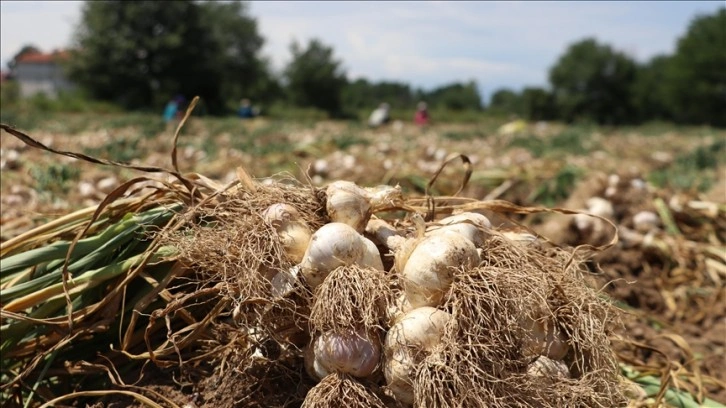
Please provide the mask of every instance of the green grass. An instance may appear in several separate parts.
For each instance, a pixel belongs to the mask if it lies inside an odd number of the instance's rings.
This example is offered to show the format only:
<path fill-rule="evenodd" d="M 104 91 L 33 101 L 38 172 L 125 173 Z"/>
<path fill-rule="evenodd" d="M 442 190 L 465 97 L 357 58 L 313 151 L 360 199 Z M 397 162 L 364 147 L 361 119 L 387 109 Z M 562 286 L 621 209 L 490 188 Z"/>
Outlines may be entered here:
<path fill-rule="evenodd" d="M 648 180 L 656 186 L 662 188 L 668 187 L 679 190 L 694 190 L 700 192 L 706 191 L 712 187 L 716 177 L 715 172 L 717 167 L 726 163 L 726 140 L 722 139 L 708 145 L 699 147 L 690 152 L 687 152 L 677 157 L 672 164 L 665 168 L 651 172 L 648 176 Z"/>
<path fill-rule="evenodd" d="M 79 179 L 80 174 L 80 170 L 76 167 L 70 164 L 55 163 L 48 165 L 34 165 L 30 167 L 29 172 L 31 176 L 35 181 L 34 185 L 37 191 L 44 194 L 67 194 L 73 183 Z"/>
<path fill-rule="evenodd" d="M 592 129 L 588 127 L 571 127 L 549 138 L 538 137 L 530 134 L 514 137 L 508 146 L 509 148 L 520 147 L 528 150 L 536 157 L 560 157 L 566 155 L 583 155 L 600 147 L 592 141 Z"/>

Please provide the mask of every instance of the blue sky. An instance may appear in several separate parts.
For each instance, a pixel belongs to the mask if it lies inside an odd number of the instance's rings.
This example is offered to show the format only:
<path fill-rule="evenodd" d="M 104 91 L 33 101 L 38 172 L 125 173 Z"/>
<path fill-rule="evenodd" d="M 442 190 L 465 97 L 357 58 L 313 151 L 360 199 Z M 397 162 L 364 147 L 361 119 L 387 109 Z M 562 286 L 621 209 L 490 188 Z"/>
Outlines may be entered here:
<path fill-rule="evenodd" d="M 546 86 L 548 70 L 571 43 L 591 35 L 640 61 L 646 61 L 654 55 L 673 52 L 677 38 L 684 34 L 690 21 L 698 14 L 711 13 L 726 6 L 726 1 L 574 2 L 514 1 L 502 2 L 408 1 L 402 2 L 260 1 L 250 3 L 250 13 L 258 19 L 259 29 L 266 41 L 263 53 L 271 59 L 275 68 L 280 71 L 289 58 L 289 45 L 294 38 L 302 42 L 315 37 L 332 46 L 351 79 L 364 77 L 374 80 L 397 80 L 427 89 L 455 81 L 476 79 L 486 97 L 500 87 Z M 8 61 L 24 44 L 33 43 L 48 51 L 70 45 L 74 26 L 79 22 L 81 2 L 19 2 L 3 0 L 0 4 L 0 59 L 4 70 Z"/>

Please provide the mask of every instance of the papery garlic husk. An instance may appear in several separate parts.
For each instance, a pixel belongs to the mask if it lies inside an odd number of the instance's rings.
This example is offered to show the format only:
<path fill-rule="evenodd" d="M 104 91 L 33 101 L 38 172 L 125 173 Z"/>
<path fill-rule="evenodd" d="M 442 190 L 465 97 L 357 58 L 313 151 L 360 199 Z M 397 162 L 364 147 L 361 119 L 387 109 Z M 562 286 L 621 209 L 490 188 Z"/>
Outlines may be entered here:
<path fill-rule="evenodd" d="M 376 241 L 393 251 L 398 250 L 404 243 L 407 239 L 403 236 L 394 228 L 384 220 L 376 218 L 369 220 L 365 231 L 376 239 Z"/>
<path fill-rule="evenodd" d="M 283 246 L 287 257 L 291 262 L 296 264 L 301 262 L 312 235 L 309 227 L 302 219 L 298 211 L 293 207 L 288 204 L 280 203 L 276 203 L 267 208 L 263 214 L 265 221 L 274 227 Z"/>
<path fill-rule="evenodd" d="M 549 378 L 554 379 L 566 379 L 571 378 L 571 374 L 566 364 L 560 360 L 554 360 L 544 356 L 539 356 L 536 360 L 528 365 L 527 373 L 532 376 Z"/>
<path fill-rule="evenodd" d="M 404 349 L 397 349 L 385 358 L 383 369 L 384 375 L 386 382 L 386 386 L 393 394 L 399 402 L 408 405 L 414 404 L 414 389 L 412 380 L 415 373 L 416 365 L 410 352 Z"/>
<path fill-rule="evenodd" d="M 471 269 L 479 263 L 479 257 L 476 248 L 472 242 L 460 234 L 452 232 L 447 232 L 427 237 L 418 242 L 408 258 L 401 274 L 401 281 L 408 300 L 412 307 L 431 306 L 439 305 L 453 280 L 454 270 L 458 268 Z"/>
<path fill-rule="evenodd" d="M 405 293 L 401 292 L 395 298 L 394 302 L 390 305 L 387 311 L 387 320 L 391 326 L 395 324 L 401 320 L 405 314 L 412 310 L 412 308 L 406 297 Z"/>
<path fill-rule="evenodd" d="M 380 185 L 372 188 L 365 188 L 373 213 L 384 209 L 394 208 L 402 205 L 404 201 L 401 188 L 398 184 L 397 186 Z"/>
<path fill-rule="evenodd" d="M 386 353 L 393 352 L 395 349 L 403 347 L 409 349 L 413 348 L 427 351 L 439 344 L 443 335 L 446 324 L 453 318 L 449 313 L 429 306 L 425 306 L 413 309 L 406 313 L 389 330 L 386 336 L 385 343 Z"/>
<path fill-rule="evenodd" d="M 470 240 L 475 246 L 480 247 L 489 235 L 487 231 L 491 229 L 491 223 L 487 217 L 478 213 L 467 212 L 447 217 L 439 221 L 428 229 L 427 235 L 434 235 L 449 231 L 458 233 Z"/>
<path fill-rule="evenodd" d="M 315 360 L 322 370 L 329 372 L 345 373 L 357 377 L 363 378 L 372 374 L 380 363 L 380 346 L 375 336 L 367 335 L 363 330 L 342 333 L 326 332 L 319 336 L 314 343 L 314 352 Z"/>
<path fill-rule="evenodd" d="M 371 206 L 368 192 L 354 183 L 346 181 L 335 181 L 327 186 L 326 191 L 327 200 L 326 203 L 326 208 L 328 215 L 332 221 L 346 224 L 354 228 L 357 232 L 362 233 L 371 215 Z"/>
<path fill-rule="evenodd" d="M 334 269 L 340 266 L 358 263 L 369 253 L 369 246 L 365 241 L 363 236 L 359 234 L 349 225 L 341 223 L 329 223 L 324 225 L 313 234 L 308 247 L 301 263 L 301 272 L 307 283 L 313 289 L 322 283 L 326 276 Z"/>
<path fill-rule="evenodd" d="M 524 329 L 524 335 L 523 350 L 525 355 L 542 355 L 554 360 L 562 360 L 570 349 L 565 336 L 552 320 L 547 318 L 541 318 L 534 320 L 526 316 L 524 316 L 519 319 L 521 327 Z"/>
<path fill-rule="evenodd" d="M 385 271 L 382 261 L 381 257 L 380 252 L 374 242 L 362 236 L 362 239 L 366 246 L 366 250 L 363 257 L 358 264 L 362 267 L 370 267 L 376 269 L 380 271 Z"/>
<path fill-rule="evenodd" d="M 324 369 L 315 358 L 314 348 L 313 344 L 309 344 L 304 348 L 303 352 L 304 366 L 307 373 L 310 377 L 319 381 L 331 373 Z"/>

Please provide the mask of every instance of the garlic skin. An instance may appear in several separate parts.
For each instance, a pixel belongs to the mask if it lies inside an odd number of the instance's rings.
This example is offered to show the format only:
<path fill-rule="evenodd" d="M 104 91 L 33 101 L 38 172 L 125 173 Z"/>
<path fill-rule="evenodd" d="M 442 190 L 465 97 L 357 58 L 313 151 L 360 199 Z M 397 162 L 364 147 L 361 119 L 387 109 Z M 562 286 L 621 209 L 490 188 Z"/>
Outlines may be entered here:
<path fill-rule="evenodd" d="M 326 210 L 332 222 L 337 222 L 346 224 L 352 227 L 359 233 L 363 232 L 371 214 L 371 206 L 369 196 L 366 190 L 351 182 L 345 181 L 335 181 L 327 186 L 326 191 L 327 200 L 326 203 Z"/>
<path fill-rule="evenodd" d="M 370 267 L 380 271 L 385 271 L 382 261 L 381 257 L 380 252 L 374 242 L 364 237 L 361 237 L 366 246 L 366 250 L 362 258 L 358 264 L 362 267 Z"/>
<path fill-rule="evenodd" d="M 660 218 L 654 212 L 650 211 L 641 211 L 633 216 L 633 223 L 636 231 L 643 233 L 647 233 L 652 231 L 658 228 L 660 224 Z"/>
<path fill-rule="evenodd" d="M 412 307 L 433 306 L 439 305 L 453 280 L 454 269 L 462 267 L 470 269 L 478 265 L 479 257 L 476 248 L 470 240 L 457 233 L 448 231 L 439 234 L 427 237 L 417 243 L 406 262 L 401 275 L 402 284 L 408 300 Z"/>
<path fill-rule="evenodd" d="M 391 327 L 386 336 L 385 343 L 386 352 L 392 352 L 397 349 L 402 347 L 407 349 L 412 348 L 429 351 L 440 342 L 443 335 L 445 326 L 453 318 L 450 314 L 444 311 L 428 306 L 424 306 L 409 311 L 395 324 Z"/>
<path fill-rule="evenodd" d="M 537 377 L 543 377 L 551 379 L 567 379 L 571 378 L 571 374 L 566 364 L 560 360 L 554 360 L 544 356 L 539 356 L 536 360 L 528 365 L 526 374 Z"/>
<path fill-rule="evenodd" d="M 399 401 L 409 405 L 414 403 L 413 375 L 415 374 L 416 366 L 425 356 L 425 352 L 430 351 L 440 343 L 446 326 L 453 317 L 448 313 L 431 307 L 422 307 L 408 311 L 387 333 L 384 345 L 385 355 L 383 370 L 387 385 Z"/>
<path fill-rule="evenodd" d="M 380 347 L 374 339 L 360 331 L 352 332 L 341 334 L 329 332 L 324 333 L 317 338 L 314 345 L 314 352 L 315 362 L 323 369 L 319 372 L 333 372 L 346 373 L 356 377 L 364 378 L 372 374 L 378 366 L 380 361 Z"/>
<path fill-rule="evenodd" d="M 365 232 L 371 235 L 380 243 L 384 245 L 389 249 L 395 251 L 402 246 L 406 239 L 394 228 L 384 220 L 375 218 L 368 221 Z"/>
<path fill-rule="evenodd" d="M 458 233 L 470 240 L 475 246 L 480 247 L 484 242 L 488 235 L 486 231 L 491 230 L 491 223 L 487 217 L 481 214 L 472 212 L 466 212 L 447 217 L 439 221 L 431 228 L 427 231 L 427 235 L 434 235 L 449 231 Z"/>
<path fill-rule="evenodd" d="M 407 313 L 413 309 L 410 304 L 406 298 L 405 293 L 400 292 L 392 305 L 390 305 L 387 311 L 387 317 L 388 321 L 391 326 L 399 322 L 403 317 Z"/>
<path fill-rule="evenodd" d="M 551 319 L 542 318 L 535 320 L 528 317 L 520 317 L 519 321 L 521 326 L 525 331 L 524 336 L 523 350 L 525 355 L 542 355 L 554 360 L 562 360 L 569 350 L 569 346 L 563 333 L 559 330 Z"/>
<path fill-rule="evenodd" d="M 397 349 L 385 360 L 383 368 L 384 376 L 386 380 L 386 387 L 393 393 L 397 400 L 407 405 L 412 405 L 415 399 L 412 378 L 415 374 L 416 365 L 411 354 L 402 349 Z"/>
<path fill-rule="evenodd" d="M 267 223 L 274 227 L 281 241 L 287 257 L 290 261 L 296 264 L 301 262 L 312 235 L 310 229 L 307 225 L 301 218 L 299 212 L 293 207 L 288 204 L 278 203 L 270 206 L 263 212 L 263 217 Z"/>
<path fill-rule="evenodd" d="M 340 266 L 358 263 L 364 258 L 369 250 L 368 244 L 364 241 L 364 237 L 359 234 L 350 226 L 342 223 L 327 223 L 312 235 L 310 242 L 300 265 L 302 274 L 309 286 L 313 289 L 320 285 L 328 274 L 334 269 Z"/>
<path fill-rule="evenodd" d="M 303 351 L 304 367 L 308 375 L 312 378 L 317 380 L 321 380 L 329 374 L 331 374 L 323 368 L 315 358 L 314 349 L 313 345 L 310 344 L 305 347 Z"/>

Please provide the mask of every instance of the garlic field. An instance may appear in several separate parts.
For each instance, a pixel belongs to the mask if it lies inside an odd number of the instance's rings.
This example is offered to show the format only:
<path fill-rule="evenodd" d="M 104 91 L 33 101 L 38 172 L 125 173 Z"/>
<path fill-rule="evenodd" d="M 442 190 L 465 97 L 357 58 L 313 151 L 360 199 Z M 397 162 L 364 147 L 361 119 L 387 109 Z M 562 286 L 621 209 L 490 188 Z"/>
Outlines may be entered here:
<path fill-rule="evenodd" d="M 655 124 L 633 128 L 534 122 L 511 127 L 492 117 L 469 123 L 437 122 L 425 129 L 400 121 L 373 130 L 357 122 L 249 120 L 190 117 L 178 134 L 154 115 L 54 115 L 25 128 L 3 128 L 0 149 L 0 243 L 2 311 L 2 401 L 8 406 L 66 406 L 285 407 L 626 406 L 721 406 L 726 403 L 726 144 L 725 130 Z"/>

